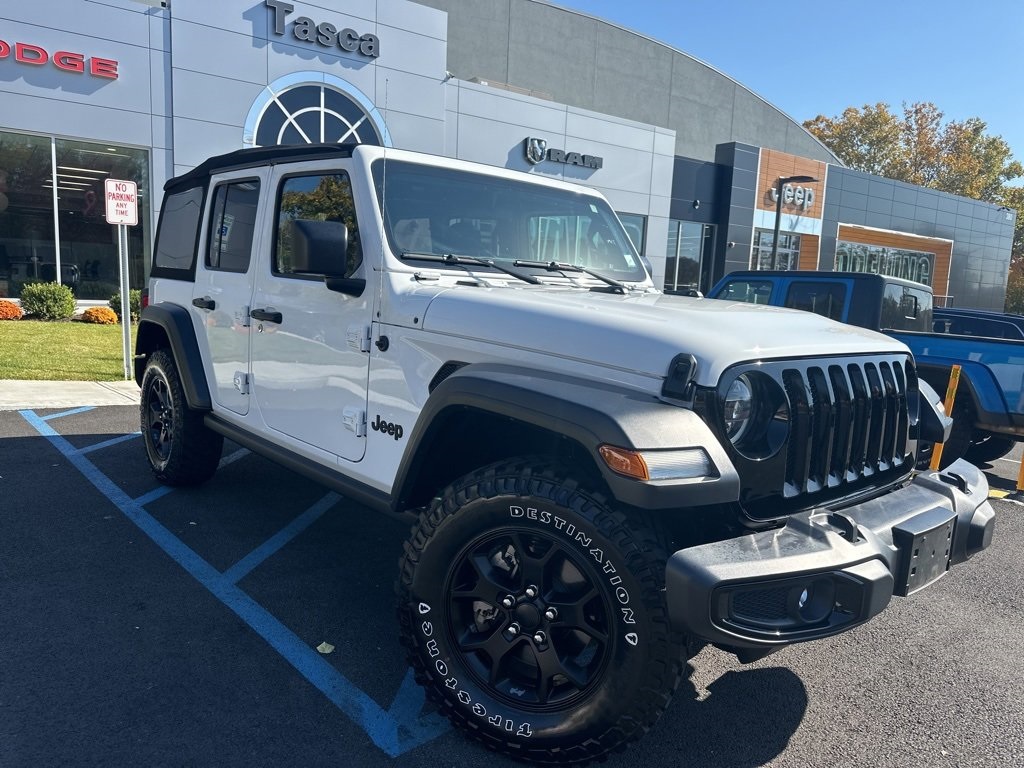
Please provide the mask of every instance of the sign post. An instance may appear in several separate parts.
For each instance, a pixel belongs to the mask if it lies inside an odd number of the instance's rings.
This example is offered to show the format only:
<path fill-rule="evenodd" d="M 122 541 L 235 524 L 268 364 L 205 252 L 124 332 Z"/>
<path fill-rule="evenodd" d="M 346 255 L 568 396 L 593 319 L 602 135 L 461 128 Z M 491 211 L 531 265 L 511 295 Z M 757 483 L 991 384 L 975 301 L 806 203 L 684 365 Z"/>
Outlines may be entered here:
<path fill-rule="evenodd" d="M 117 233 L 120 279 L 121 321 L 122 328 L 124 376 L 125 380 L 130 380 L 133 374 L 132 367 L 131 332 L 128 244 L 128 226 L 136 226 L 138 222 L 138 207 L 137 184 L 133 181 L 105 179 L 106 222 L 117 226 Z"/>

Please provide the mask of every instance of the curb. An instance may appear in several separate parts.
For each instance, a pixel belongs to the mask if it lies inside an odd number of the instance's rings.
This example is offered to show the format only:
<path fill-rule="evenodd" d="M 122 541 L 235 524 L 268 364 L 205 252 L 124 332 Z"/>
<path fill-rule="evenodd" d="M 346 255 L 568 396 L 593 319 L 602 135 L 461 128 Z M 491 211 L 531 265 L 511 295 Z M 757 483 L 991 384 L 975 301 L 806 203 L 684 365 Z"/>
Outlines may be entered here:
<path fill-rule="evenodd" d="M 0 410 L 36 409 L 115 405 L 138 405 L 140 398 L 139 388 L 134 381 L 91 382 L 73 381 L 0 380 Z"/>

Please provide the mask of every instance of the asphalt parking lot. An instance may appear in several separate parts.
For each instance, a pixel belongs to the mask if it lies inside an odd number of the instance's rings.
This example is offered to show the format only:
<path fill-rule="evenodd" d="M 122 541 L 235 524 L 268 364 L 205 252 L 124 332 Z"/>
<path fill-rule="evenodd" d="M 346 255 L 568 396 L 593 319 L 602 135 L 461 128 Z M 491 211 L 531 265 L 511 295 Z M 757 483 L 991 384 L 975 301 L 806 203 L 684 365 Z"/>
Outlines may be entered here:
<path fill-rule="evenodd" d="M 211 482 L 198 489 L 165 489 L 153 479 L 143 456 L 134 406 L 0 412 L 0 766 L 82 765 L 115 766 L 472 766 L 512 764 L 467 741 L 424 707 L 423 695 L 411 679 L 397 637 L 392 586 L 406 526 L 366 510 L 233 445 L 226 445 L 221 469 Z M 878 619 L 838 638 L 789 648 L 747 667 L 713 648 L 699 653 L 666 716 L 645 740 L 607 762 L 607 766 L 1024 766 L 1024 505 L 996 499 L 997 531 L 992 547 L 912 599 L 896 599 Z M 1020 451 L 988 471 L 997 493 L 1014 490 Z"/>

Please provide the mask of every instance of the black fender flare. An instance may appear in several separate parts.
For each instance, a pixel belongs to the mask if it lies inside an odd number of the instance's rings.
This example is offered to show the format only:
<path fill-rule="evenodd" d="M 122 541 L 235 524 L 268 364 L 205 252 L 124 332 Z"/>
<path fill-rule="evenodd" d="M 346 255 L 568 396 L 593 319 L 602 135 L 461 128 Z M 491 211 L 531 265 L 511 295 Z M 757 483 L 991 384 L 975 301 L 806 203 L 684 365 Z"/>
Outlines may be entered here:
<path fill-rule="evenodd" d="M 533 371 L 509 365 L 493 364 L 471 364 L 460 368 L 439 383 L 429 396 L 409 438 L 409 445 L 396 476 L 393 496 L 399 507 L 408 501 L 434 437 L 447 409 L 475 409 L 564 435 L 587 450 L 617 500 L 644 509 L 669 509 L 736 501 L 739 497 L 739 475 L 714 434 L 694 411 L 659 400 L 656 396 L 612 384 L 545 371 Z M 603 443 L 638 451 L 695 447 L 703 448 L 713 463 L 713 477 L 676 480 L 639 481 L 616 474 L 602 460 L 597 450 Z"/>
<path fill-rule="evenodd" d="M 147 355 L 163 344 L 161 339 L 166 338 L 179 371 L 189 408 L 200 410 L 211 410 L 212 403 L 194 327 L 188 310 L 180 305 L 164 302 L 146 306 L 141 315 L 137 338 L 134 365 L 136 382 L 141 386 Z"/>

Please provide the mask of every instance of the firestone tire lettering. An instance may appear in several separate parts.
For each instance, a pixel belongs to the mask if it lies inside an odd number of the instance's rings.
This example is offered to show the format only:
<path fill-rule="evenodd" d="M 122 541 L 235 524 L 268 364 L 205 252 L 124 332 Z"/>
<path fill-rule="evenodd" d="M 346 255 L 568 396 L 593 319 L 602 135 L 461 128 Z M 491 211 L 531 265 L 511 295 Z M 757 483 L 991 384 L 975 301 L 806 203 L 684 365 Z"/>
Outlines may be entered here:
<path fill-rule="evenodd" d="M 662 543 L 647 524 L 610 509 L 599 496 L 584 491 L 567 470 L 544 470 L 552 460 L 522 459 L 490 466 L 453 483 L 422 516 L 406 545 L 399 584 L 401 637 L 418 681 L 454 724 L 491 748 L 537 762 L 581 762 L 603 757 L 642 735 L 660 717 L 680 679 L 686 646 L 683 638 L 669 629 L 663 589 L 665 558 Z M 545 677 L 544 653 L 570 658 L 562 642 L 583 635 L 589 644 L 574 657 L 591 659 L 574 670 L 575 678 Z M 588 602 L 578 606 L 558 586 L 544 582 L 545 568 L 560 573 L 559 580 L 576 583 Z M 482 595 L 508 589 L 506 598 L 478 599 L 471 582 L 474 573 L 488 585 Z M 484 657 L 501 666 L 511 647 L 516 663 L 496 676 L 479 663 Z M 497 563 L 485 577 L 475 563 Z M 517 669 L 535 662 L 540 676 Z M 483 657 L 475 649 L 483 643 L 491 655 Z M 551 567 L 532 569 L 541 560 Z"/>

